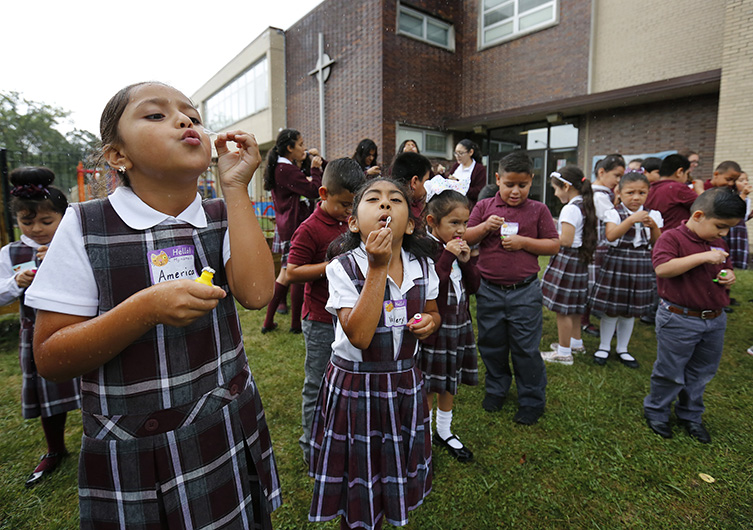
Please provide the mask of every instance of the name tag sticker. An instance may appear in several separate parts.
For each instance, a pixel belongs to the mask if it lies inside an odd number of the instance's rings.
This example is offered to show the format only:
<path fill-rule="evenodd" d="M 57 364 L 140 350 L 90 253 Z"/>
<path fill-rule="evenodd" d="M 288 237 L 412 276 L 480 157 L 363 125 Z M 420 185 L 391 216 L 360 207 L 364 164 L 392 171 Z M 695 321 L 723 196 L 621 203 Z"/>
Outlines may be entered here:
<path fill-rule="evenodd" d="M 725 249 L 720 247 L 710 246 L 710 249 L 722 252 L 726 252 L 726 250 Z"/>
<path fill-rule="evenodd" d="M 195 249 L 190 244 L 151 251 L 147 252 L 147 258 L 149 262 L 152 284 L 153 285 L 167 281 L 182 279 L 195 279 L 197 276 L 194 264 L 194 259 Z"/>
<path fill-rule="evenodd" d="M 507 236 L 517 235 L 519 230 L 519 223 L 509 222 L 505 221 L 500 228 L 500 235 L 504 237 Z"/>
<path fill-rule="evenodd" d="M 402 299 L 400 300 L 388 300 L 383 303 L 384 311 L 384 319 L 386 327 L 392 327 L 405 326 L 408 320 L 407 313 L 407 299 Z"/>
<path fill-rule="evenodd" d="M 35 261 L 32 260 L 27 262 L 14 265 L 12 268 L 14 273 L 18 273 L 23 272 L 27 270 L 31 270 L 35 271 L 37 268 Z"/>

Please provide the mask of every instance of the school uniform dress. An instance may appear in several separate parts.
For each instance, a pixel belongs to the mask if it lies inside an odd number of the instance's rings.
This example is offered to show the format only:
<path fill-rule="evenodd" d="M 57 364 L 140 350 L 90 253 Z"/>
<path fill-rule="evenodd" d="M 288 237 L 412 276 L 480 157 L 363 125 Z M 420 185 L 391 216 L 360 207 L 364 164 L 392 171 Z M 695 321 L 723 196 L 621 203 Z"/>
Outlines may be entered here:
<path fill-rule="evenodd" d="M 388 315 L 396 315 L 400 306 L 405 323 L 416 313 L 423 312 L 426 300 L 435 299 L 438 293 L 438 280 L 431 260 L 419 259 L 402 250 L 403 278 L 400 287 L 389 277 L 385 289 L 382 314 L 371 344 L 364 350 L 356 349 L 347 339 L 338 318 L 332 354 L 319 395 L 312 430 L 310 475 L 316 479 L 309 517 L 310 521 L 328 521 L 341 514 L 349 525 L 372 529 L 381 516 L 391 525 L 402 526 L 408 523 L 408 512 L 419 506 L 431 488 L 431 441 L 427 401 L 422 375 L 414 360 L 418 345 L 417 339 L 398 321 L 396 326 L 388 327 Z M 326 307 L 334 316 L 340 308 L 355 306 L 365 281 L 368 264 L 364 244 L 342 255 L 327 266 L 330 296 Z"/>
<path fill-rule="evenodd" d="M 81 405 L 80 397 L 79 378 L 59 383 L 48 381 L 37 373 L 32 347 L 36 311 L 25 304 L 24 289 L 18 286 L 15 279 L 17 273 L 30 268 L 36 268 L 41 264 L 35 255 L 40 245 L 23 234 L 20 241 L 13 242 L 0 249 L 0 305 L 6 305 L 20 298 L 19 316 L 20 320 L 19 347 L 19 359 L 22 372 L 22 410 L 23 418 L 48 417 L 78 409 Z"/>
<path fill-rule="evenodd" d="M 589 288 L 592 289 L 597 277 L 598 271 L 606 255 L 608 248 L 605 231 L 605 217 L 607 212 L 614 209 L 614 205 L 615 195 L 614 191 L 605 186 L 599 185 L 592 185 L 594 205 L 597 219 L 597 246 L 594 253 L 593 260 L 589 265 Z"/>
<path fill-rule="evenodd" d="M 478 371 L 476 345 L 469 307 L 469 296 L 478 290 L 480 279 L 477 269 L 478 256 L 471 257 L 467 263 L 460 262 L 454 254 L 440 247 L 436 256 L 436 271 L 439 278 L 439 291 L 437 302 L 442 320 L 440 329 L 419 343 L 418 364 L 424 376 L 425 386 L 428 393 L 442 393 L 447 392 L 456 395 L 459 383 L 473 386 L 478 384 Z"/>
<path fill-rule="evenodd" d="M 748 268 L 749 256 L 749 242 L 747 226 L 744 219 L 736 225 L 730 228 L 728 234 L 724 239 L 727 241 L 730 251 L 730 259 L 734 268 L 742 269 L 744 270 Z"/>
<path fill-rule="evenodd" d="M 656 278 L 651 262 L 650 229 L 643 227 L 637 228 L 635 224 L 620 238 L 609 243 L 608 251 L 601 266 L 591 297 L 591 312 L 597 316 L 639 317 L 645 314 L 652 304 Z M 607 221 L 618 225 L 634 213 L 621 204 L 607 214 Z M 651 210 L 649 214 L 659 227 L 663 225 L 660 212 Z"/>
<path fill-rule="evenodd" d="M 582 196 L 576 196 L 565 205 L 561 211 L 558 222 L 560 236 L 562 232 L 562 223 L 569 223 L 576 229 L 572 245 L 568 247 L 561 246 L 558 254 L 552 256 L 542 278 L 542 293 L 544 306 L 560 315 L 584 314 L 588 301 L 588 264 L 581 259 L 579 252 L 582 245 L 582 239 L 584 220 L 582 209 Z"/>
<path fill-rule="evenodd" d="M 282 266 L 286 266 L 290 247 L 290 243 L 293 234 L 298 227 L 314 210 L 315 203 L 322 180 L 322 168 L 311 168 L 311 181 L 307 180 L 307 175 L 299 168 L 289 160 L 283 157 L 279 157 L 275 170 L 275 187 L 271 192 L 275 213 L 275 231 L 273 239 L 272 252 L 282 254 L 281 262 Z"/>
<path fill-rule="evenodd" d="M 233 296 L 227 295 L 214 310 L 185 327 L 157 325 L 108 362 L 82 377 L 83 435 L 79 471 L 79 497 L 82 528 L 114 527 L 131 529 L 227 527 L 271 528 L 270 513 L 282 503 L 276 466 L 261 399 L 247 362 Z M 199 196 L 177 219 L 153 210 L 127 188 L 120 188 L 110 198 L 76 204 L 67 211 L 40 271 L 38 290 L 29 293 L 36 308 L 91 317 L 107 312 L 137 292 L 159 282 L 177 278 L 195 278 L 196 271 L 208 265 L 215 269 L 214 284 L 229 292 L 224 265 L 230 256 L 225 203 L 220 200 L 201 201 Z"/>
<path fill-rule="evenodd" d="M 717 371 L 722 354 L 727 318 L 723 308 L 730 304 L 728 288 L 713 281 L 722 269 L 731 269 L 729 257 L 724 264 L 702 264 L 680 275 L 670 278 L 657 278 L 657 287 L 661 301 L 656 317 L 657 357 L 652 370 L 650 392 L 643 401 L 645 417 L 651 420 L 669 422 L 672 402 L 678 419 L 700 423 L 705 409 L 703 398 L 706 385 L 712 380 Z M 724 240 L 705 241 L 682 224 L 678 227 L 664 232 L 655 244 L 652 259 L 654 268 L 673 259 L 715 249 L 727 250 Z"/>

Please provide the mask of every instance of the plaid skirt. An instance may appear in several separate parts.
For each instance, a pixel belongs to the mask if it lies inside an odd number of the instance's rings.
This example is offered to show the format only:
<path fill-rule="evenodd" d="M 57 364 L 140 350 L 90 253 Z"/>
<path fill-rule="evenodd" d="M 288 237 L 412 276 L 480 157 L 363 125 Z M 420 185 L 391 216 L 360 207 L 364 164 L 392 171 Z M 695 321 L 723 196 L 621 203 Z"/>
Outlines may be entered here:
<path fill-rule="evenodd" d="M 33 331 L 33 322 L 28 319 L 22 319 L 19 340 L 19 360 L 23 376 L 22 385 L 22 414 L 24 419 L 36 418 L 40 416 L 45 418 L 81 408 L 80 392 L 80 379 L 76 378 L 63 382 L 58 383 L 47 380 L 38 374 L 35 363 L 32 349 Z"/>
<path fill-rule="evenodd" d="M 544 306 L 557 313 L 565 315 L 585 313 L 588 300 L 588 265 L 580 260 L 578 248 L 562 247 L 557 255 L 552 256 L 542 278 L 542 293 Z"/>
<path fill-rule="evenodd" d="M 291 240 L 282 241 L 276 229 L 275 229 L 272 246 L 272 252 L 281 254 L 281 267 L 285 268 L 287 265 L 288 258 L 290 250 Z"/>
<path fill-rule="evenodd" d="M 309 521 L 327 521 L 341 515 L 352 528 L 356 526 L 371 529 L 382 517 L 393 526 L 402 526 L 408 523 L 408 512 L 419 506 L 431 489 L 431 440 L 428 423 L 428 409 L 422 376 L 412 359 L 394 361 L 357 363 L 333 356 L 329 363 L 320 391 L 312 427 L 310 475 L 316 479 L 309 517 Z"/>
<path fill-rule="evenodd" d="M 652 304 L 656 280 L 655 273 L 652 266 L 650 249 L 646 246 L 637 248 L 610 247 L 600 270 L 591 297 L 591 312 L 597 316 L 608 316 L 639 317 L 645 314 Z"/>
<path fill-rule="evenodd" d="M 588 266 L 588 283 L 589 293 L 593 288 L 601 266 L 607 253 L 608 247 L 607 243 L 600 243 L 595 249 L 592 262 Z"/>
<path fill-rule="evenodd" d="M 726 238 L 730 249 L 730 257 L 734 268 L 744 269 L 748 269 L 749 253 L 749 243 L 747 227 L 743 220 L 738 225 L 731 227 Z"/>
<path fill-rule="evenodd" d="M 157 411 L 140 417 L 128 416 L 107 418 L 84 412 L 84 431 L 79 468 L 79 496 L 81 528 L 174 529 L 203 528 L 249 528 L 272 529 L 270 513 L 281 504 L 280 490 L 270 438 L 260 397 L 253 381 L 236 377 L 231 382 L 202 397 L 198 402 L 182 407 Z"/>
<path fill-rule="evenodd" d="M 448 311 L 442 314 L 442 322 L 439 330 L 425 341 L 420 343 L 417 358 L 417 363 L 423 374 L 426 393 L 440 393 L 448 392 L 455 395 L 459 384 L 463 384 L 473 386 L 478 384 L 478 371 L 476 346 L 472 322 L 468 310 L 467 303 L 459 305 L 447 305 L 455 311 Z M 454 290 L 450 288 L 450 298 L 454 298 Z"/>

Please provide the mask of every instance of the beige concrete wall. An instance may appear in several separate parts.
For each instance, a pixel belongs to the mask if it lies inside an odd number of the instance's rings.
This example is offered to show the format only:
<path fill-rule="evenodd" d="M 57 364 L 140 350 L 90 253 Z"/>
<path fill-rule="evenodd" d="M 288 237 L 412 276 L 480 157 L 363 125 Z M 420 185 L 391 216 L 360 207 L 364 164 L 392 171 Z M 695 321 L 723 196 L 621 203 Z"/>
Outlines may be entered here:
<path fill-rule="evenodd" d="M 750 175 L 753 171 L 753 150 L 750 145 L 753 134 L 753 2 L 749 0 L 727 0 L 724 24 L 724 37 L 722 61 L 722 74 L 717 129 L 717 139 L 715 157 L 715 165 L 725 160 L 736 160 Z"/>
<path fill-rule="evenodd" d="M 591 55 L 591 93 L 617 89 L 717 69 L 721 66 L 725 16 L 725 0 L 591 0 L 595 11 Z"/>
<path fill-rule="evenodd" d="M 267 56 L 269 77 L 269 107 L 259 112 L 229 126 L 223 130 L 240 129 L 254 134 L 260 147 L 263 157 L 274 144 L 278 131 L 286 126 L 285 65 L 285 36 L 282 30 L 269 27 L 191 96 L 192 100 L 203 111 L 204 102 L 263 56 Z M 257 201 L 269 195 L 262 189 L 262 177 L 264 169 L 263 162 L 250 185 L 250 194 Z"/>

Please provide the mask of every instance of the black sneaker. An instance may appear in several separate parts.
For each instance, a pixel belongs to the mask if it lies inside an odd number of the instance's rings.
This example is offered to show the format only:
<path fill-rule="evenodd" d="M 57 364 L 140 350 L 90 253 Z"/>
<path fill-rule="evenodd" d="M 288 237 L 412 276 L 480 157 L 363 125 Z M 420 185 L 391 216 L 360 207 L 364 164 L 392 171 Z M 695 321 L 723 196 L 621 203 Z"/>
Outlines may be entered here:
<path fill-rule="evenodd" d="M 486 393 L 484 398 L 482 402 L 482 408 L 488 412 L 496 412 L 502 409 L 506 396 L 502 395 L 498 395 Z"/>
<path fill-rule="evenodd" d="M 514 416 L 513 421 L 519 424 L 526 425 L 532 425 L 537 423 L 538 419 L 542 416 L 544 411 L 543 408 L 522 406 L 518 410 Z"/>
<path fill-rule="evenodd" d="M 700 443 L 707 444 L 711 442 L 711 438 L 710 435 L 702 423 L 689 421 L 680 420 L 680 422 L 685 428 L 689 436 L 695 439 Z"/>

